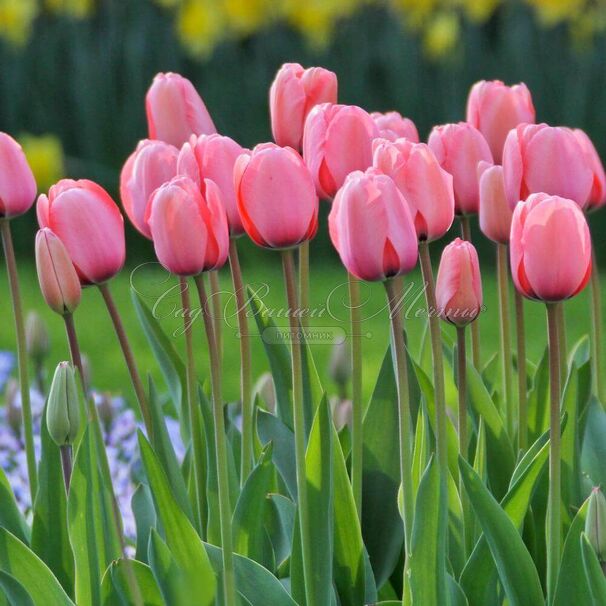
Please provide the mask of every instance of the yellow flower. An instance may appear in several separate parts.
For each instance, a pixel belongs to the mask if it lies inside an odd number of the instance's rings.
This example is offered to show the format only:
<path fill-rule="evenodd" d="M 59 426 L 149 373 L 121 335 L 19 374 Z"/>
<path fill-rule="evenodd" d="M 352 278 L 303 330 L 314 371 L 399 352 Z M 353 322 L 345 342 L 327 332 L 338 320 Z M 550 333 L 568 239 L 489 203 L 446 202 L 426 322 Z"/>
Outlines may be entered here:
<path fill-rule="evenodd" d="M 487 20 L 493 14 L 499 3 L 499 0 L 460 0 L 464 10 L 470 21 L 477 23 L 481 23 Z"/>
<path fill-rule="evenodd" d="M 94 0 L 45 0 L 45 7 L 51 12 L 64 15 L 78 19 L 82 19 L 91 16 L 94 11 Z"/>
<path fill-rule="evenodd" d="M 424 33 L 423 43 L 424 49 L 428 56 L 433 59 L 437 59 L 444 56 L 452 51 L 456 45 L 458 41 L 460 33 L 460 27 L 457 15 L 453 13 L 439 13 L 432 18 Z"/>
<path fill-rule="evenodd" d="M 530 4 L 534 7 L 537 12 L 540 21 L 547 26 L 551 26 L 566 20 L 571 20 L 581 13 L 584 6 L 584 0 L 528 0 Z"/>
<path fill-rule="evenodd" d="M 25 44 L 29 38 L 33 22 L 38 14 L 38 8 L 36 0 L 0 0 L 0 37 L 3 37 L 13 44 L 20 46 Z"/>
<path fill-rule="evenodd" d="M 265 26 L 272 20 L 273 16 L 272 4 L 271 0 L 223 0 L 226 21 L 229 28 L 237 33 L 247 35 Z"/>
<path fill-rule="evenodd" d="M 58 137 L 52 134 L 46 134 L 38 136 L 26 133 L 19 137 L 19 141 L 22 146 L 27 159 L 35 176 L 39 191 L 44 191 L 64 176 L 64 154 L 61 142 Z"/>
<path fill-rule="evenodd" d="M 403 18 L 405 24 L 413 28 L 417 28 L 421 26 L 434 11 L 438 4 L 438 0 L 390 0 L 395 9 Z"/>
<path fill-rule="evenodd" d="M 184 46 L 192 55 L 202 58 L 208 57 L 224 34 L 224 28 L 223 15 L 213 0 L 186 0 L 179 8 L 177 15 L 176 28 L 178 36 Z"/>

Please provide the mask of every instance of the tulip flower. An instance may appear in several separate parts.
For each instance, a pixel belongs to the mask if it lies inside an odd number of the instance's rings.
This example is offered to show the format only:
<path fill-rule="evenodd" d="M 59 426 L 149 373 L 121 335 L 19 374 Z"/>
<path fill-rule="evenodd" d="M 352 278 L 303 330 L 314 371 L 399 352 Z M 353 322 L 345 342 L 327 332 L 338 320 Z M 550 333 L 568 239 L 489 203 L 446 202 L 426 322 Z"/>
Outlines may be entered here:
<path fill-rule="evenodd" d="M 582 207 L 586 206 L 593 184 L 593 175 L 582 147 L 574 133 L 570 129 L 559 127 L 552 127 L 545 124 L 524 124 L 517 127 L 508 134 L 504 147 L 503 156 L 503 171 L 505 183 L 505 189 L 510 206 L 514 208 L 518 201 L 527 199 L 531 193 L 544 193 L 573 200 Z"/>
<path fill-rule="evenodd" d="M 455 203 L 455 213 L 459 215 L 477 214 L 479 206 L 479 191 L 477 170 L 480 162 L 484 161 L 492 164 L 493 160 L 489 146 L 480 131 L 468 123 L 461 122 L 457 124 L 450 124 L 434 127 L 429 137 L 428 144 L 443 168 L 453 176 Z"/>
<path fill-rule="evenodd" d="M 348 271 L 360 279 L 368 281 L 377 281 L 410 272 L 416 263 L 418 254 L 417 238 L 408 204 L 392 179 L 373 168 L 364 172 L 356 171 L 349 175 L 344 184 L 335 197 L 329 217 L 329 230 L 331 239 Z"/>
<path fill-rule="evenodd" d="M 510 258 L 512 275 L 515 286 L 525 297 L 550 302 L 562 301 L 579 293 L 586 286 L 591 274 L 591 242 L 589 230 L 586 220 L 578 205 L 571 200 L 543 193 L 533 194 L 524 202 L 517 205 L 513 215 L 510 239 Z"/>
<path fill-rule="evenodd" d="M 47 227 L 38 231 L 35 244 L 36 264 L 41 291 L 46 302 L 52 310 L 61 315 L 72 313 L 80 303 L 81 293 L 81 287 L 79 278 L 67 251 L 61 240 Z"/>
<path fill-rule="evenodd" d="M 338 86 L 336 74 L 324 68 L 316 67 L 305 69 L 298 63 L 286 63 L 278 71 L 270 89 L 270 111 L 272 132 L 275 142 L 280 146 L 288 146 L 300 151 L 302 142 L 305 121 L 311 109 L 316 105 L 323 103 L 336 103 Z"/>
<path fill-rule="evenodd" d="M 384 113 L 378 112 L 370 113 L 379 130 L 379 136 L 390 141 L 394 141 L 401 138 L 404 138 L 414 143 L 419 143 L 419 137 L 417 129 L 413 121 L 408 118 L 404 118 L 399 112 L 393 111 Z"/>
<path fill-rule="evenodd" d="M 146 237 L 152 239 L 149 227 L 145 222 L 146 210 L 152 193 L 160 186 L 177 175 L 177 160 L 179 152 L 175 147 L 162 141 L 148 139 L 140 141 L 136 149 L 129 157 L 123 167 L 120 178 L 120 194 L 125 212 L 137 230 Z"/>
<path fill-rule="evenodd" d="M 312 178 L 300 155 L 291 148 L 282 148 L 274 144 L 268 143 L 256 146 L 250 153 L 244 153 L 237 159 L 234 169 L 234 181 L 238 208 L 243 226 L 249 236 L 257 245 L 272 248 L 286 248 L 293 247 L 314 237 L 318 227 L 318 200 Z"/>
<path fill-rule="evenodd" d="M 512 214 L 512 210 L 508 203 L 505 192 L 502 166 L 485 164 L 479 167 L 480 176 L 479 187 L 480 194 L 479 217 L 480 227 L 485 236 L 497 243 L 505 244 L 509 242 Z"/>
<path fill-rule="evenodd" d="M 379 130 L 371 116 L 359 107 L 326 103 L 314 107 L 309 114 L 305 124 L 303 139 L 303 157 L 314 179 L 319 197 L 332 198 L 351 172 L 368 168 L 372 163 L 372 142 L 379 134 Z"/>
<path fill-rule="evenodd" d="M 478 256 L 475 247 L 469 242 L 457 238 L 443 249 L 436 282 L 436 299 L 440 316 L 445 320 L 457 326 L 463 326 L 474 320 L 481 311 L 482 303 L 482 288 Z"/>
<path fill-rule="evenodd" d="M 441 237 L 449 230 L 454 218 L 454 197 L 452 176 L 441 168 L 435 156 L 426 144 L 416 144 L 406 139 L 401 139 L 391 142 L 381 139 L 376 139 L 373 143 L 373 165 L 382 172 L 392 177 L 408 204 L 417 234 L 418 239 L 432 241 Z"/>
<path fill-rule="evenodd" d="M 37 205 L 37 215 L 40 228 L 49 227 L 64 245 L 74 265 L 83 286 L 104 283 L 120 271 L 125 261 L 125 246 L 123 218 L 116 204 L 104 189 L 92 181 L 63 179 L 50 188 L 48 195 L 40 195 Z"/>
<path fill-rule="evenodd" d="M 10 218 L 24 214 L 30 209 L 35 199 L 37 188 L 34 176 L 21 147 L 15 140 L 6 133 L 0 132 L 0 220 L 4 218 Z"/>
<path fill-rule="evenodd" d="M 178 74 L 172 73 L 159 73 L 155 77 L 146 95 L 146 109 L 149 135 L 149 139 L 158 139 L 180 148 L 192 135 L 211 134 L 217 131 L 203 101 L 190 81 Z"/>
<path fill-rule="evenodd" d="M 179 174 L 188 176 L 199 184 L 204 196 L 204 180 L 209 179 L 215 183 L 221 192 L 221 199 L 226 211 L 231 235 L 235 237 L 242 235 L 244 231 L 237 206 L 233 175 L 235 162 L 239 156 L 247 151 L 231 138 L 216 134 L 192 138 L 190 142 L 185 144 L 180 152 L 177 168 Z"/>
<path fill-rule="evenodd" d="M 535 110 L 530 92 L 524 83 L 511 86 L 506 85 L 501 81 L 495 80 L 493 81 L 480 81 L 473 85 L 470 91 L 467 104 L 467 115 L 466 120 L 481 132 L 486 139 L 496 163 L 501 163 L 505 140 L 510 130 L 523 123 L 535 123 Z"/>
<path fill-rule="evenodd" d="M 602 162 L 594 145 L 588 135 L 582 129 L 574 129 L 573 132 L 582 148 L 587 162 L 593 174 L 593 181 L 587 204 L 586 210 L 593 210 L 602 207 L 606 202 L 606 176 Z"/>

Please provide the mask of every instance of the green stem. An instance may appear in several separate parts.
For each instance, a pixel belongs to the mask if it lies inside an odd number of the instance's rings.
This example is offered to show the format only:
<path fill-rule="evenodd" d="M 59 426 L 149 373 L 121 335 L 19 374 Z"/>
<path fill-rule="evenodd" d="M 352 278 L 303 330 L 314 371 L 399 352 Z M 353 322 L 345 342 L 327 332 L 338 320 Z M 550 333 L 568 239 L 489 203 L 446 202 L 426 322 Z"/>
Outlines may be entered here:
<path fill-rule="evenodd" d="M 561 483 L 560 476 L 560 404 L 561 400 L 560 389 L 560 360 L 558 326 L 558 308 L 561 304 L 553 304 L 547 303 L 547 309 L 550 375 L 550 436 L 549 471 L 549 490 L 547 520 L 547 580 L 548 604 L 552 603 L 557 581 L 560 558 L 561 531 L 560 522 Z"/>
<path fill-rule="evenodd" d="M 17 266 L 9 221 L 8 219 L 0 219 L 0 230 L 5 258 L 12 302 L 15 327 L 19 378 L 27 464 L 32 508 L 35 501 L 37 489 L 37 470 L 34 445 L 32 416 L 29 386 L 25 332 Z"/>
<path fill-rule="evenodd" d="M 523 299 L 522 295 L 514 288 L 515 301 L 516 321 L 517 366 L 518 368 L 518 449 L 524 453 L 527 447 L 528 433 L 527 387 L 526 347 L 525 338 L 525 325 Z"/>
<path fill-rule="evenodd" d="M 556 306 L 557 331 L 559 343 L 560 369 L 560 389 L 563 390 L 567 379 L 567 371 L 568 367 L 567 362 L 567 344 L 566 327 L 564 311 L 564 306 L 561 305 Z"/>
<path fill-rule="evenodd" d="M 217 456 L 216 460 L 218 484 L 219 511 L 223 567 L 223 580 L 224 606 L 236 606 L 236 596 L 233 557 L 231 511 L 229 488 L 227 457 L 228 457 L 221 383 L 221 359 L 215 333 L 215 326 L 209 307 L 203 276 L 201 274 L 195 277 L 204 323 L 210 359 L 211 382 L 215 443 Z"/>
<path fill-rule="evenodd" d="M 212 303 L 212 314 L 214 325 L 215 340 L 219 354 L 219 361 L 222 365 L 223 344 L 222 323 L 223 319 L 222 315 L 221 290 L 219 275 L 219 270 L 209 271 L 209 278 Z"/>
<path fill-rule="evenodd" d="M 351 473 L 352 489 L 357 512 L 360 519 L 362 514 L 363 449 L 363 411 L 362 388 L 362 344 L 360 302 L 360 284 L 356 277 L 348 273 L 351 340 L 352 382 L 352 440 L 351 463 Z"/>
<path fill-rule="evenodd" d="M 66 491 L 69 495 L 69 490 L 70 486 L 72 471 L 72 446 L 68 444 L 60 446 L 60 452 L 62 468 L 64 480 Z"/>
<path fill-rule="evenodd" d="M 310 302 L 309 297 L 309 274 L 310 270 L 309 263 L 309 241 L 305 241 L 300 246 L 298 251 L 299 263 L 299 287 L 300 307 L 302 312 L 301 321 L 303 328 L 307 328 L 309 324 L 309 306 Z"/>
<path fill-rule="evenodd" d="M 481 366 L 480 345 L 480 341 L 479 318 L 471 324 L 472 350 L 472 360 L 475 368 L 479 371 Z M 471 242 L 472 240 L 470 219 L 468 215 L 462 215 L 458 218 L 460 219 L 461 235 L 462 239 Z"/>
<path fill-rule="evenodd" d="M 315 582 L 312 564 L 313 553 L 310 538 L 310 524 L 307 491 L 306 466 L 305 457 L 306 450 L 305 441 L 305 429 L 303 404 L 302 365 L 301 343 L 295 338 L 300 326 L 298 320 L 292 312 L 289 316 L 291 333 L 291 353 L 293 388 L 293 411 L 295 446 L 295 457 L 298 500 L 298 510 L 303 564 L 306 601 L 307 606 L 322 606 L 316 604 L 314 586 Z M 282 252 L 283 271 L 287 297 L 288 305 L 291 310 L 296 310 L 299 306 L 297 301 L 295 269 L 293 251 L 289 249 Z"/>
<path fill-rule="evenodd" d="M 115 332 L 121 347 L 139 405 L 141 413 L 148 435 L 153 443 L 153 426 L 147 398 L 130 344 L 119 313 L 107 283 L 97 285 L 103 298 L 114 327 Z"/>
<path fill-rule="evenodd" d="M 512 360 L 511 337 L 510 318 L 508 272 L 508 251 L 507 244 L 497 243 L 497 272 L 499 303 L 502 375 L 507 425 L 509 435 L 513 438 L 515 432 L 514 405 L 512 393 Z"/>
<path fill-rule="evenodd" d="M 590 284 L 591 298 L 592 333 L 594 389 L 599 399 L 606 406 L 606 401 L 605 384 L 603 375 L 602 352 L 603 348 L 602 339 L 602 319 L 601 300 L 600 279 L 595 248 L 592 251 L 592 271 Z"/>

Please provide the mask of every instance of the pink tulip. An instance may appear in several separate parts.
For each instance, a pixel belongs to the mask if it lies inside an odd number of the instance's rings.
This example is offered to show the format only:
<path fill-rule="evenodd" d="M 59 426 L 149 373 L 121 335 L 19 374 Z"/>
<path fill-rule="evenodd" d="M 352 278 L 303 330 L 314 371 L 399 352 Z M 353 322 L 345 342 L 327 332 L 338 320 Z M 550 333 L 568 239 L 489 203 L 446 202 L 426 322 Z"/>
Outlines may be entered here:
<path fill-rule="evenodd" d="M 457 238 L 443 249 L 436 282 L 436 301 L 441 318 L 458 326 L 463 326 L 473 321 L 481 311 L 482 305 L 482 287 L 478 256 L 475 247 L 469 242 Z"/>
<path fill-rule="evenodd" d="M 403 196 L 392 179 L 372 167 L 365 172 L 357 171 L 350 174 L 335 197 L 329 216 L 329 230 L 331 239 L 343 263 L 350 273 L 363 280 L 377 281 L 410 272 L 416 264 L 418 253 L 417 238 L 409 208 Z"/>
<path fill-rule="evenodd" d="M 582 148 L 575 135 L 570 129 L 539 124 L 537 125 L 520 125 L 510 132 L 505 143 L 503 155 L 503 167 L 506 192 L 509 204 L 513 208 L 519 200 L 524 200 L 532 193 L 545 193 L 571 199 L 581 206 L 585 206 L 592 188 L 593 178 L 592 171 L 588 165 Z"/>
<path fill-rule="evenodd" d="M 48 227 L 61 239 L 77 271 L 82 285 L 97 284 L 107 281 L 121 270 L 125 260 L 125 243 L 123 218 L 116 204 L 104 189 L 92 181 L 63 179 L 49 189 L 48 197 L 43 194 L 39 196 L 36 210 L 40 228 Z"/>
<path fill-rule="evenodd" d="M 593 174 L 593 182 L 592 187 L 587 204 L 587 210 L 591 210 L 599 208 L 606 204 L 606 177 L 603 165 L 596 149 L 588 135 L 582 129 L 574 129 L 573 131 L 584 152 L 586 160 Z"/>
<path fill-rule="evenodd" d="M 149 139 L 158 139 L 180 148 L 193 135 L 210 134 L 215 133 L 216 129 L 205 105 L 201 98 L 190 81 L 178 74 L 172 73 L 159 73 L 155 77 L 146 95 L 146 109 L 149 135 Z"/>
<path fill-rule="evenodd" d="M 238 212 L 233 175 L 234 166 L 237 159 L 241 154 L 247 151 L 229 137 L 213 134 L 215 135 L 203 135 L 190 141 L 184 145 L 179 156 L 178 169 L 179 174 L 185 174 L 201 185 L 204 196 L 204 179 L 209 179 L 217 185 L 221 193 L 221 199 L 227 213 L 231 236 L 237 237 L 245 232 Z"/>
<path fill-rule="evenodd" d="M 286 63 L 278 71 L 270 89 L 270 108 L 272 132 L 275 142 L 280 146 L 289 146 L 300 151 L 302 142 L 305 119 L 312 108 L 316 105 L 323 103 L 337 103 L 337 75 L 328 70 L 316 66 L 305 70 L 299 63 Z"/>
<path fill-rule="evenodd" d="M 314 107 L 309 114 L 305 124 L 303 139 L 303 157 L 314 179 L 319 197 L 332 198 L 343 183 L 348 174 L 356 170 L 364 170 L 372 165 L 372 142 L 379 134 L 378 128 L 369 114 L 358 106 L 336 105 L 327 103 Z"/>
<path fill-rule="evenodd" d="M 66 249 L 60 239 L 47 227 L 38 231 L 35 242 L 35 252 L 38 277 L 41 291 L 46 302 L 51 309 L 61 315 L 72 313 L 80 303 L 81 295 L 81 285 L 76 271 Z"/>
<path fill-rule="evenodd" d="M 314 237 L 318 227 L 318 201 L 312 178 L 300 155 L 290 147 L 283 148 L 271 143 L 255 146 L 252 152 L 242 154 L 236 162 L 234 169 L 234 181 L 238 207 L 243 227 L 249 236 L 257 245 L 272 248 L 287 248 L 295 246 Z"/>
<path fill-rule="evenodd" d="M 543 193 L 531 194 L 526 201 L 518 204 L 513 213 L 510 241 L 510 258 L 513 281 L 518 291 L 528 298 L 554 302 L 560 301 L 576 295 L 586 286 L 591 274 L 591 242 L 589 230 L 585 217 L 579 206 L 571 200 Z"/>
<path fill-rule="evenodd" d="M 125 212 L 137 230 L 146 237 L 151 239 L 151 233 L 149 227 L 145 222 L 146 210 L 152 193 L 164 183 L 172 179 L 177 173 L 177 159 L 179 152 L 174 146 L 157 140 L 144 140 L 139 142 L 136 149 L 127 160 L 122 170 L 120 178 L 120 194 Z"/>
<path fill-rule="evenodd" d="M 485 236 L 495 242 L 507 244 L 509 240 L 512 216 L 512 211 L 508 203 L 505 192 L 502 166 L 485 164 L 479 168 L 480 175 L 480 191 L 479 222 L 481 230 Z"/>
<path fill-rule="evenodd" d="M 473 126 L 467 123 L 461 122 L 460 123 L 434 127 L 429 137 L 428 144 L 443 168 L 453 176 L 455 203 L 455 213 L 460 214 L 474 214 L 478 212 L 479 202 L 479 190 L 477 170 L 478 166 L 481 161 L 492 163 L 492 155 L 488 144 L 480 132 Z"/>
<path fill-rule="evenodd" d="M 386 113 L 374 112 L 370 114 L 379 130 L 379 136 L 390 141 L 394 141 L 400 138 L 404 138 L 414 143 L 419 143 L 419 137 L 417 129 L 413 121 L 408 118 L 404 118 L 401 114 L 395 111 L 391 111 Z"/>
<path fill-rule="evenodd" d="M 449 230 L 454 218 L 454 197 L 452 176 L 441 168 L 433 153 L 426 144 L 416 144 L 406 139 L 399 139 L 394 142 L 390 142 L 383 139 L 376 139 L 373 143 L 373 165 L 382 172 L 392 177 L 408 204 L 419 240 L 427 240 L 432 241 L 441 237 Z"/>
<path fill-rule="evenodd" d="M 530 92 L 524 83 L 511 86 L 506 85 L 501 81 L 495 80 L 493 81 L 481 81 L 474 84 L 470 91 L 467 104 L 467 121 L 475 127 L 482 133 L 489 145 L 495 162 L 500 164 L 502 159 L 503 147 L 509 131 L 522 123 L 535 123 L 535 110 Z"/>
<path fill-rule="evenodd" d="M 0 219 L 18 216 L 28 211 L 35 200 L 37 188 L 33 174 L 21 147 L 14 139 L 7 134 L 0 132 Z"/>
<path fill-rule="evenodd" d="M 202 272 L 220 268 L 225 264 L 228 255 L 229 241 L 227 218 L 222 204 L 220 191 L 214 182 L 206 179 L 204 199 L 197 184 L 188 177 L 178 176 L 162 186 L 154 192 L 148 210 L 147 221 L 151 230 L 156 254 L 161 264 L 170 272 L 182 276 L 196 275 Z"/>

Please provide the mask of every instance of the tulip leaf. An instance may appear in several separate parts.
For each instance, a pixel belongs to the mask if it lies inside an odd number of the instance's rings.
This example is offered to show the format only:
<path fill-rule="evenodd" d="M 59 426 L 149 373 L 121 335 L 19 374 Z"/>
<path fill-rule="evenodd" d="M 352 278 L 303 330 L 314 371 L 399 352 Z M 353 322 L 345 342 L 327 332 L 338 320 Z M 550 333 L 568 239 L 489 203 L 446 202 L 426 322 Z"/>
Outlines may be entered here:
<path fill-rule="evenodd" d="M 292 541 L 296 512 L 296 505 L 288 498 L 279 494 L 271 494 L 269 500 L 271 505 L 270 514 L 274 521 L 270 535 L 276 559 L 276 566 L 279 568 L 289 560 L 292 549 Z"/>
<path fill-rule="evenodd" d="M 135 517 L 136 529 L 136 559 L 143 563 L 147 563 L 150 530 L 156 526 L 157 519 L 151 494 L 148 486 L 144 484 L 139 484 L 135 490 L 131 502 L 131 508 Z"/>
<path fill-rule="evenodd" d="M 528 422 L 529 440 L 534 441 L 548 428 L 549 404 L 549 363 L 548 352 L 546 348 L 534 375 L 533 385 L 528 396 Z"/>
<path fill-rule="evenodd" d="M 585 571 L 586 578 L 593 598 L 593 602 L 595 606 L 606 604 L 606 578 L 596 554 L 586 535 L 582 533 L 580 538 L 582 558 Z"/>
<path fill-rule="evenodd" d="M 606 486 L 606 465 L 603 464 L 606 459 L 606 441 L 603 436 L 606 436 L 606 413 L 603 407 L 596 399 L 592 399 L 587 412 L 587 419 L 582 449 L 582 457 L 583 469 L 589 476 L 593 485 L 602 485 Z"/>
<path fill-rule="evenodd" d="M 178 606 L 187 606 L 189 599 L 192 594 L 187 595 L 190 588 L 185 573 L 179 566 L 169 548 L 155 529 L 151 529 L 148 553 L 148 558 L 152 572 L 161 593 L 166 604 Z M 213 603 L 206 601 L 207 605 Z"/>
<path fill-rule="evenodd" d="M 9 604 L 21 606 L 35 606 L 35 603 L 26 589 L 15 577 L 5 572 L 0 570 L 0 587 Z"/>
<path fill-rule="evenodd" d="M 0 467 L 0 527 L 5 528 L 26 544 L 29 543 L 30 535 L 29 529 L 18 506 L 10 484 L 3 469 Z"/>
<path fill-rule="evenodd" d="M 126 562 L 123 558 L 113 562 L 105 573 L 102 584 L 102 606 L 131 606 L 129 584 L 129 574 L 131 574 L 139 589 L 142 600 L 142 606 L 165 606 L 161 593 L 150 568 L 143 563 L 133 559 Z M 130 567 L 130 572 L 126 567 Z"/>

